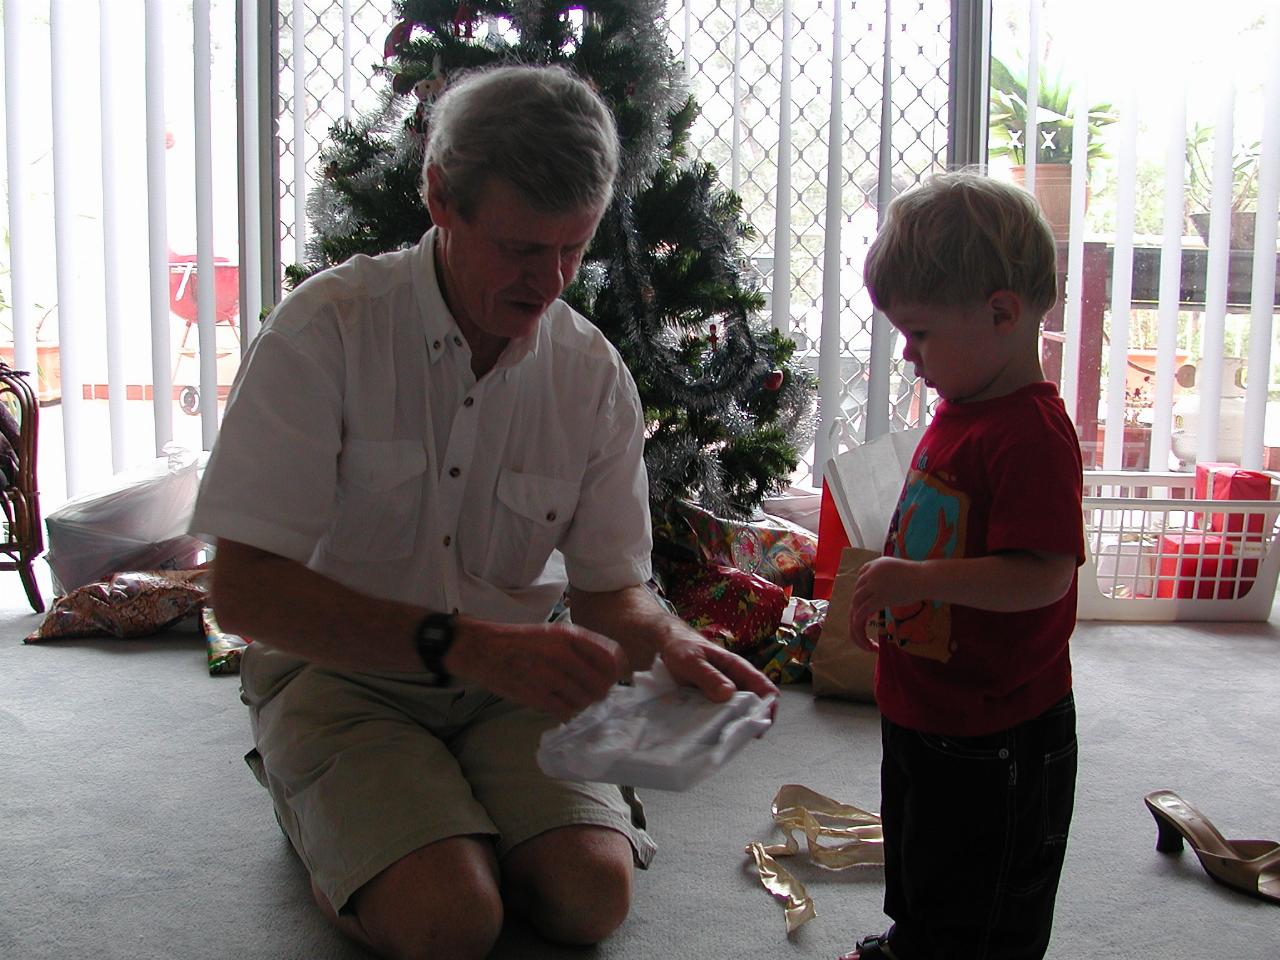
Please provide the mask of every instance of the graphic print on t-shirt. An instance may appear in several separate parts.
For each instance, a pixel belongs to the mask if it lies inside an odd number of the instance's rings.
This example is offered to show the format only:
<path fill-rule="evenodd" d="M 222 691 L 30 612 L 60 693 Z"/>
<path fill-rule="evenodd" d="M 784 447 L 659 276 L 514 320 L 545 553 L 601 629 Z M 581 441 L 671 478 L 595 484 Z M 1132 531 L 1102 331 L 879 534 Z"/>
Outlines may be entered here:
<path fill-rule="evenodd" d="M 916 561 L 939 558 L 954 558 L 963 556 L 969 501 L 966 495 L 947 486 L 936 477 L 917 470 L 910 470 L 900 500 L 891 522 L 886 545 L 886 554 Z M 948 603 L 924 600 L 912 604 L 890 608 L 886 626 L 888 635 L 904 652 L 944 662 L 948 661 L 954 651 L 951 642 L 951 608 Z"/>

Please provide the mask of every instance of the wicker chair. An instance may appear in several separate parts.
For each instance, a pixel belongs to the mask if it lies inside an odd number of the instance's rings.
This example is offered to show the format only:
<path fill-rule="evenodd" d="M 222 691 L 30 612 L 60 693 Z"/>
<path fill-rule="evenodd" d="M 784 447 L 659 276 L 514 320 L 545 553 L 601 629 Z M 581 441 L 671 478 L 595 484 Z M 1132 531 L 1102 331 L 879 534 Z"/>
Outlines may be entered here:
<path fill-rule="evenodd" d="M 34 394 L 26 379 L 26 374 L 0 363 L 0 400 L 12 415 L 17 427 L 16 442 L 6 435 L 6 446 L 12 447 L 13 459 L 8 459 L 0 473 L 0 525 L 0 553 L 10 559 L 0 559 L 0 570 L 15 570 L 19 572 L 28 600 L 37 613 L 45 609 L 32 565 L 44 552 L 43 520 L 40 512 L 36 465 L 39 410 Z"/>

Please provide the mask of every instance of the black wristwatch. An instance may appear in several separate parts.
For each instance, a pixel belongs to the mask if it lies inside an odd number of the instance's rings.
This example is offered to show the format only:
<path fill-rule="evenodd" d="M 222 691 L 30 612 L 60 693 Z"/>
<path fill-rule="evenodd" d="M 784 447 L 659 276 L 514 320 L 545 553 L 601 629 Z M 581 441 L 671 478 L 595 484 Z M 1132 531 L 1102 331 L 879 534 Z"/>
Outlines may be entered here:
<path fill-rule="evenodd" d="M 455 614 L 430 613 L 418 625 L 415 638 L 416 648 L 426 670 L 431 676 L 431 684 L 438 687 L 448 686 L 451 679 L 443 663 L 444 658 L 455 638 Z"/>

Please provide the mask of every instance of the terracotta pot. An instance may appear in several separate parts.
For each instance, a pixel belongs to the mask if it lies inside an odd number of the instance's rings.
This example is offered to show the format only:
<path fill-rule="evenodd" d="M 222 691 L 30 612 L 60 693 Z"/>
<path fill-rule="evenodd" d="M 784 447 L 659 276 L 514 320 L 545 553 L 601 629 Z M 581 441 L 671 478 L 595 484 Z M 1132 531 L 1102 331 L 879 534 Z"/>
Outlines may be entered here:
<path fill-rule="evenodd" d="M 1148 470 L 1151 451 L 1151 427 L 1143 424 L 1124 424 L 1120 470 Z M 1088 445 L 1082 444 L 1082 453 L 1086 462 L 1085 469 L 1101 469 L 1106 438 L 1106 422 L 1099 422 L 1097 426 L 1097 436 L 1094 444 Z M 1158 465 L 1155 469 L 1164 469 Z"/>
<path fill-rule="evenodd" d="M 1254 245 L 1256 211 L 1232 211 L 1230 219 L 1230 249 L 1252 249 Z M 1209 242 L 1209 227 L 1210 213 L 1194 213 L 1189 217 L 1196 230 L 1207 246 Z"/>
<path fill-rule="evenodd" d="M 1065 242 L 1068 238 L 1070 219 L 1071 189 L 1071 166 L 1067 163 L 1037 163 L 1035 170 L 1035 183 L 1034 194 L 1052 229 L 1056 240 Z M 1025 184 L 1025 165 L 1014 165 L 1011 170 L 1014 181 L 1020 185 Z M 1086 180 L 1085 204 L 1087 209 L 1089 194 L 1088 184 Z"/>
<path fill-rule="evenodd" d="M 45 406 L 58 402 L 61 398 L 60 365 L 60 348 L 58 344 L 37 343 L 37 400 L 40 405 Z M 0 359 L 10 366 L 14 366 L 14 349 L 12 345 L 0 346 Z"/>

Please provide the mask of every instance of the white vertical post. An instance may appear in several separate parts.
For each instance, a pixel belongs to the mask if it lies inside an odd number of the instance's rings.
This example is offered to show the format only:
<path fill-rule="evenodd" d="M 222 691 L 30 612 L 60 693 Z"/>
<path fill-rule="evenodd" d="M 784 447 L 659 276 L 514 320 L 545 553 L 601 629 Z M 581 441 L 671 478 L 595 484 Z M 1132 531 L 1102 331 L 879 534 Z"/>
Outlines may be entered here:
<path fill-rule="evenodd" d="M 734 0 L 734 17 L 733 21 L 734 49 L 732 69 L 732 122 L 731 145 L 731 189 L 735 194 L 740 191 L 741 173 L 741 115 L 742 111 L 741 94 L 741 53 L 742 39 L 741 10 L 742 0 Z"/>
<path fill-rule="evenodd" d="M 247 351 L 259 327 L 258 319 L 262 305 L 262 276 L 261 209 L 258 203 L 261 170 L 259 161 L 260 143 L 259 135 L 260 121 L 258 106 L 259 58 L 257 23 L 257 0 L 240 0 L 238 29 L 239 41 L 238 49 L 240 83 L 238 101 L 240 116 L 240 236 L 240 300 L 241 352 Z"/>
<path fill-rule="evenodd" d="M 354 53 L 352 46 L 352 17 L 351 0 L 342 0 L 342 45 L 343 67 L 342 73 L 343 93 L 343 115 L 345 120 L 350 121 L 353 110 L 353 73 L 352 64 Z"/>
<path fill-rule="evenodd" d="M 27 162 L 23 133 L 24 118 L 29 99 L 21 95 L 27 73 L 25 66 L 24 25 L 21 20 L 23 5 L 12 0 L 4 4 L 4 91 L 6 126 L 7 200 L 9 214 L 11 303 L 14 343 L 14 369 L 29 371 L 33 391 L 38 385 L 36 348 L 28 282 L 31 276 L 31 258 L 26 225 L 27 190 L 26 177 Z"/>
<path fill-rule="evenodd" d="M 81 141 L 76 128 L 83 119 L 79 104 L 78 71 L 82 65 L 77 61 L 72 40 L 84 27 L 80 17 L 68 0 L 50 0 L 49 16 L 51 70 L 53 195 L 58 309 L 58 327 L 66 488 L 68 498 L 83 492 L 86 478 L 85 459 L 80 451 L 84 442 L 82 385 L 83 378 L 79 357 L 81 345 L 81 286 L 76 275 L 75 212 L 73 208 L 73 184 L 77 171 L 77 146 Z"/>
<path fill-rule="evenodd" d="M 1214 151 L 1204 318 L 1201 358 L 1198 364 L 1197 387 L 1199 398 L 1197 421 L 1197 460 L 1203 462 L 1217 460 L 1220 435 L 1219 422 L 1221 406 L 1228 268 L 1229 264 L 1231 198 L 1233 177 L 1234 109 L 1235 92 L 1233 79 L 1227 78 L 1222 83 L 1215 126 Z"/>
<path fill-rule="evenodd" d="M 298 264 L 306 261 L 306 205 L 307 183 L 306 165 L 307 143 L 306 120 L 306 100 L 305 29 L 303 23 L 305 12 L 305 0 L 293 0 L 291 16 L 292 39 L 293 95 L 293 131 L 294 259 Z"/>
<path fill-rule="evenodd" d="M 1028 0 L 1027 91 L 1025 141 L 1025 188 L 1034 195 L 1037 170 L 1039 134 L 1038 127 L 1039 73 L 1040 0 Z"/>
<path fill-rule="evenodd" d="M 173 439 L 172 359 L 171 354 L 171 317 L 169 293 L 169 254 L 167 218 L 166 128 L 165 119 L 164 0 L 145 0 L 145 75 L 148 230 L 151 348 L 155 453 L 160 457 L 164 446 Z"/>
<path fill-rule="evenodd" d="M 684 0 L 683 7 L 683 67 L 686 80 L 692 75 L 692 57 L 691 53 L 692 41 L 692 0 Z"/>
<path fill-rule="evenodd" d="M 117 94 L 115 52 L 122 48 L 112 26 L 115 19 L 109 15 L 108 0 L 99 0 L 100 18 L 99 43 L 99 97 L 102 126 L 101 137 L 102 217 L 104 284 L 104 315 L 106 335 L 108 401 L 111 457 L 113 472 L 119 473 L 125 466 L 125 403 L 126 377 L 124 367 L 125 336 L 120 300 L 119 212 L 117 198 L 121 196 L 115 135 Z"/>
<path fill-rule="evenodd" d="M 1123 460 L 1125 401 L 1128 361 L 1130 316 L 1132 305 L 1133 238 L 1136 206 L 1137 134 L 1137 106 L 1133 88 L 1130 84 L 1123 92 L 1117 140 L 1118 153 L 1116 232 L 1113 257 L 1110 344 L 1105 443 L 1103 450 L 1104 469 L 1120 470 Z"/>
<path fill-rule="evenodd" d="M 791 88 L 792 64 L 792 0 L 782 0 L 782 45 L 780 71 L 779 131 L 772 282 L 772 324 L 777 331 L 790 335 L 792 162 L 791 119 L 792 115 Z"/>
<path fill-rule="evenodd" d="M 258 167 L 259 267 L 261 274 L 261 304 L 275 306 L 282 297 L 281 264 L 283 257 L 280 185 L 278 121 L 280 108 L 279 71 L 279 0 L 253 0 L 256 10 L 256 23 L 253 28 L 257 49 L 257 83 L 256 97 L 258 152 Z M 256 313 L 247 319 L 243 337 L 250 340 L 258 333 L 259 321 Z M 252 203 L 252 190 L 247 193 Z"/>
<path fill-rule="evenodd" d="M 865 440 L 869 441 L 889 432 L 889 372 L 892 364 L 893 332 L 887 318 L 880 309 L 873 309 L 871 348 L 869 362 L 867 398 L 864 412 Z M 882 224 L 891 195 L 892 147 L 893 112 L 892 107 L 892 0 L 885 0 L 884 19 L 884 43 L 878 165 L 878 188 L 877 203 L 878 223 Z"/>
<path fill-rule="evenodd" d="M 1060 392 L 1069 415 L 1074 420 L 1077 415 L 1077 398 L 1079 391 L 1079 360 L 1081 341 L 1083 278 L 1083 257 L 1085 210 L 1088 185 L 1088 77 L 1082 76 L 1075 86 L 1071 108 L 1073 118 L 1070 211 L 1070 221 L 1068 233 L 1066 302 L 1064 306 L 1063 325 L 1064 336 Z M 1089 417 L 1094 418 L 1097 414 L 1090 410 Z"/>
<path fill-rule="evenodd" d="M 819 410 L 823 422 L 816 432 L 814 454 L 814 484 L 820 484 L 823 468 L 834 452 L 832 440 L 834 422 L 840 412 L 843 387 L 840 371 L 841 282 L 843 206 L 842 202 L 844 130 L 842 116 L 842 70 L 841 3 L 833 6 L 831 90 L 828 130 L 828 153 L 824 231 L 823 287 L 818 367 Z"/>
<path fill-rule="evenodd" d="M 194 103 L 195 177 L 197 260 L 196 268 L 197 288 L 196 292 L 199 353 L 200 410 L 203 449 L 211 449 L 216 439 L 218 423 L 218 385 L 216 331 L 216 282 L 214 253 L 212 185 L 210 0 L 193 0 L 194 35 Z"/>
<path fill-rule="evenodd" d="M 1166 88 L 1170 93 L 1165 158 L 1163 232 L 1158 298 L 1156 382 L 1152 397 L 1151 470 L 1166 470 L 1171 446 L 1173 394 L 1180 300 L 1182 239 L 1184 228 L 1185 165 L 1186 147 L 1186 83 L 1169 76 Z"/>
<path fill-rule="evenodd" d="M 1250 335 L 1244 425 L 1243 466 L 1257 469 L 1263 466 L 1264 431 L 1271 359 L 1271 347 L 1275 310 L 1275 285 L 1274 252 L 1276 248 L 1277 218 L 1280 213 L 1280 57 L 1272 56 L 1265 84 L 1264 111 L 1258 191 L 1258 211 L 1256 216 L 1251 297 Z M 1280 49 L 1280 18 L 1272 17 L 1270 50 Z"/>

